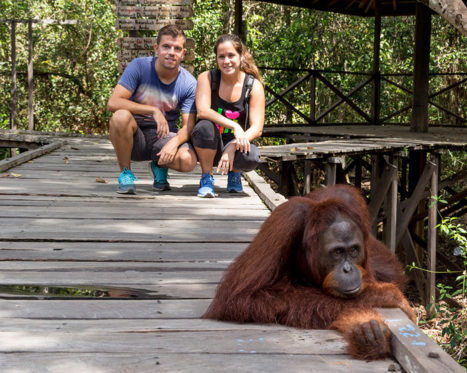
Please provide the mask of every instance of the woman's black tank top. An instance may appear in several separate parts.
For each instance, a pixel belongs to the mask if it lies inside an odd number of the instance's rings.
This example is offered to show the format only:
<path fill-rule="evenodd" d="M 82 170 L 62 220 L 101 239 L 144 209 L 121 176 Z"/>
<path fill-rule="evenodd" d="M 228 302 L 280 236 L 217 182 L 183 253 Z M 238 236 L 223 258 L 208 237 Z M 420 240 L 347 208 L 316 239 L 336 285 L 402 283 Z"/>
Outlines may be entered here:
<path fill-rule="evenodd" d="M 242 89 L 241 97 L 237 101 L 233 102 L 225 101 L 219 96 L 220 74 L 220 70 L 215 69 L 210 71 L 211 77 L 211 108 L 222 115 L 240 124 L 240 125 L 245 131 L 247 128 L 246 118 L 247 112 L 247 104 L 245 98 L 248 87 L 247 83 L 249 80 L 247 73 L 245 77 Z M 224 144 L 234 138 L 233 131 L 216 124 L 217 127 L 221 132 Z"/>

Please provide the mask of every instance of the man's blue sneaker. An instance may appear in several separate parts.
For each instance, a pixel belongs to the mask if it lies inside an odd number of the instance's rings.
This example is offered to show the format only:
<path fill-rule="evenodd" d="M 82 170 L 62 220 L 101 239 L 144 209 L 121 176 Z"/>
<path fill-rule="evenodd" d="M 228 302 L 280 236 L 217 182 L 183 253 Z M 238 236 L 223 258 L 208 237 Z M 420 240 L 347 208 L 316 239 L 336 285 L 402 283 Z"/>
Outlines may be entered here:
<path fill-rule="evenodd" d="M 117 193 L 124 194 L 136 194 L 136 188 L 134 183 L 137 178 L 130 169 L 126 168 L 124 168 L 120 175 L 118 179 L 119 184 L 118 186 Z"/>
<path fill-rule="evenodd" d="M 154 178 L 153 187 L 154 190 L 159 191 L 166 191 L 171 189 L 169 184 L 167 181 L 168 172 L 168 168 L 164 168 L 157 166 L 157 165 L 156 161 L 153 161 L 149 162 L 148 167 Z"/>
<path fill-rule="evenodd" d="M 200 186 L 199 190 L 198 191 L 198 197 L 205 198 L 212 198 L 216 197 L 214 190 L 213 183 L 214 185 L 214 179 L 209 172 L 201 175 Z"/>
<path fill-rule="evenodd" d="M 243 191 L 241 180 L 241 176 L 240 172 L 235 172 L 229 171 L 228 174 L 227 192 L 235 193 L 239 193 Z"/>

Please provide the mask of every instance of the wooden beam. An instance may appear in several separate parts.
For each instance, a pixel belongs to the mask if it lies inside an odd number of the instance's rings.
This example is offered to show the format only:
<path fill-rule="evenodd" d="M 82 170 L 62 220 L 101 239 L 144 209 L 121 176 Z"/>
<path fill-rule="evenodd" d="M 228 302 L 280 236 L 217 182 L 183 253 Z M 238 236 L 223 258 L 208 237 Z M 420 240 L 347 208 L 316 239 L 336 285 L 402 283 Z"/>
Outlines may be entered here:
<path fill-rule="evenodd" d="M 286 201 L 286 198 L 282 195 L 275 192 L 265 180 L 254 171 L 248 172 L 242 172 L 243 176 L 253 188 L 263 201 L 270 210 L 274 210 L 277 206 Z"/>
<path fill-rule="evenodd" d="M 243 1 L 241 0 L 235 0 L 235 16 L 234 33 L 237 35 L 245 42 L 245 39 L 243 29 Z"/>
<path fill-rule="evenodd" d="M 377 310 L 384 316 L 385 321 L 392 333 L 392 341 L 393 355 L 406 372 L 428 373 L 439 372 L 461 373 L 466 371 L 448 354 L 413 323 L 407 317 L 400 309 L 388 308 L 382 308 Z"/>
<path fill-rule="evenodd" d="M 0 161 L 0 172 L 3 172 L 13 167 L 15 167 L 30 160 L 51 152 L 57 149 L 66 144 L 66 141 L 56 141 L 49 144 L 36 149 L 25 152 L 11 158 Z"/>
<path fill-rule="evenodd" d="M 270 93 L 284 104 L 284 105 L 297 114 L 309 123 L 311 122 L 310 118 L 308 117 L 297 109 L 284 98 L 280 96 L 270 88 L 267 86 L 265 86 L 265 90 Z"/>
<path fill-rule="evenodd" d="M 409 200 L 401 218 L 398 221 L 397 231 L 398 233 L 396 243 L 397 245 L 400 240 L 404 232 L 407 228 L 420 200 L 423 198 L 424 190 L 432 176 L 433 172 L 435 171 L 437 166 L 432 162 L 428 162 Z"/>
<path fill-rule="evenodd" d="M 378 1 L 375 6 L 374 31 L 373 58 L 373 78 L 371 112 L 371 116 L 374 124 L 379 124 L 380 106 L 380 88 L 381 84 L 380 67 L 380 50 L 381 28 L 381 15 L 379 3 Z"/>
<path fill-rule="evenodd" d="M 398 166 L 397 157 L 391 156 L 388 161 L 389 168 L 391 176 L 389 190 L 387 195 L 386 204 L 386 222 L 385 237 L 386 245 L 394 254 L 396 249 L 396 236 L 398 197 Z"/>
<path fill-rule="evenodd" d="M 336 87 L 327 79 L 322 75 L 320 73 L 316 73 L 317 78 L 320 80 L 337 95 L 347 103 L 348 105 L 368 122 L 371 122 L 371 118 L 364 112 L 351 100 L 347 97 Z"/>
<path fill-rule="evenodd" d="M 416 9 L 416 22 L 415 45 L 414 87 L 413 94 L 413 103 L 411 125 L 411 132 L 428 132 L 428 101 L 429 79 L 430 40 L 431 38 L 431 12 L 427 7 L 417 2 Z"/>
<path fill-rule="evenodd" d="M 27 71 L 28 93 L 28 129 L 32 131 L 35 129 L 34 122 L 33 98 L 33 37 L 32 33 L 33 31 L 32 24 L 33 24 L 31 19 L 28 23 L 28 64 Z"/>
<path fill-rule="evenodd" d="M 372 194 L 371 200 L 369 205 L 370 223 L 371 225 L 375 223 L 379 210 L 387 194 L 390 187 L 391 187 L 395 171 L 397 174 L 397 168 L 394 169 L 394 165 L 386 163 L 382 176 L 378 180 L 376 185 L 371 187 L 372 191 L 371 196 Z"/>
<path fill-rule="evenodd" d="M 434 303 L 436 299 L 436 258 L 437 236 L 437 232 L 436 228 L 437 222 L 437 202 L 436 198 L 438 195 L 438 184 L 440 155 L 436 154 L 431 154 L 431 161 L 435 166 L 431 178 L 431 182 L 428 221 L 428 245 L 427 249 L 428 251 L 427 255 L 428 275 L 427 298 L 429 302 Z"/>
<path fill-rule="evenodd" d="M 312 76 L 312 72 L 309 72 L 309 73 L 299 79 L 276 95 L 280 97 L 276 97 L 268 101 L 265 105 L 266 107 L 269 106 L 278 100 L 294 89 L 299 85 L 310 77 Z"/>
<path fill-rule="evenodd" d="M 11 91 L 10 114 L 10 129 L 16 130 L 17 128 L 16 108 L 17 94 L 16 68 L 16 21 L 12 19 L 11 24 L 11 74 L 12 82 Z"/>

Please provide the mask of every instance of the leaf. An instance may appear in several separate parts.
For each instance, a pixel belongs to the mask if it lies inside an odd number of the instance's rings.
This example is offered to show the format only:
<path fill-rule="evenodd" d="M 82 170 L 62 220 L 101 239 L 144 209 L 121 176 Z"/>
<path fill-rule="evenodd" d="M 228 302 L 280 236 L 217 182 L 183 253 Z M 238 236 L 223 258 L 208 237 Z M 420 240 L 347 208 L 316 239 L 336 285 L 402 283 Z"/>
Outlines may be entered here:
<path fill-rule="evenodd" d="M 107 184 L 108 182 L 109 181 L 105 179 L 100 177 L 97 177 L 96 180 L 96 182 L 101 183 L 103 183 Z"/>
<path fill-rule="evenodd" d="M 65 160 L 65 164 L 69 164 L 68 156 L 67 158 L 66 155 L 63 159 Z"/>
<path fill-rule="evenodd" d="M 21 174 L 17 174 L 12 172 L 10 175 L 16 178 L 18 178 L 22 176 Z"/>

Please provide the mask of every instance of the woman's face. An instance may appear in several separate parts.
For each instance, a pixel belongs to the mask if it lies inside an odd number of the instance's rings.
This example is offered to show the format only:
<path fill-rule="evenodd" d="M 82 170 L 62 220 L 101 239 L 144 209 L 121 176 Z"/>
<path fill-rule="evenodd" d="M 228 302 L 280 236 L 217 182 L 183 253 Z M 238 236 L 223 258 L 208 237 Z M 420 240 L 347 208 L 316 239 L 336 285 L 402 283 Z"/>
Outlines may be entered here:
<path fill-rule="evenodd" d="M 236 50 L 231 42 L 225 42 L 218 45 L 217 51 L 217 55 L 216 57 L 218 66 L 221 72 L 225 74 L 232 74 L 238 72 L 240 69 L 240 64 L 241 56 Z"/>

